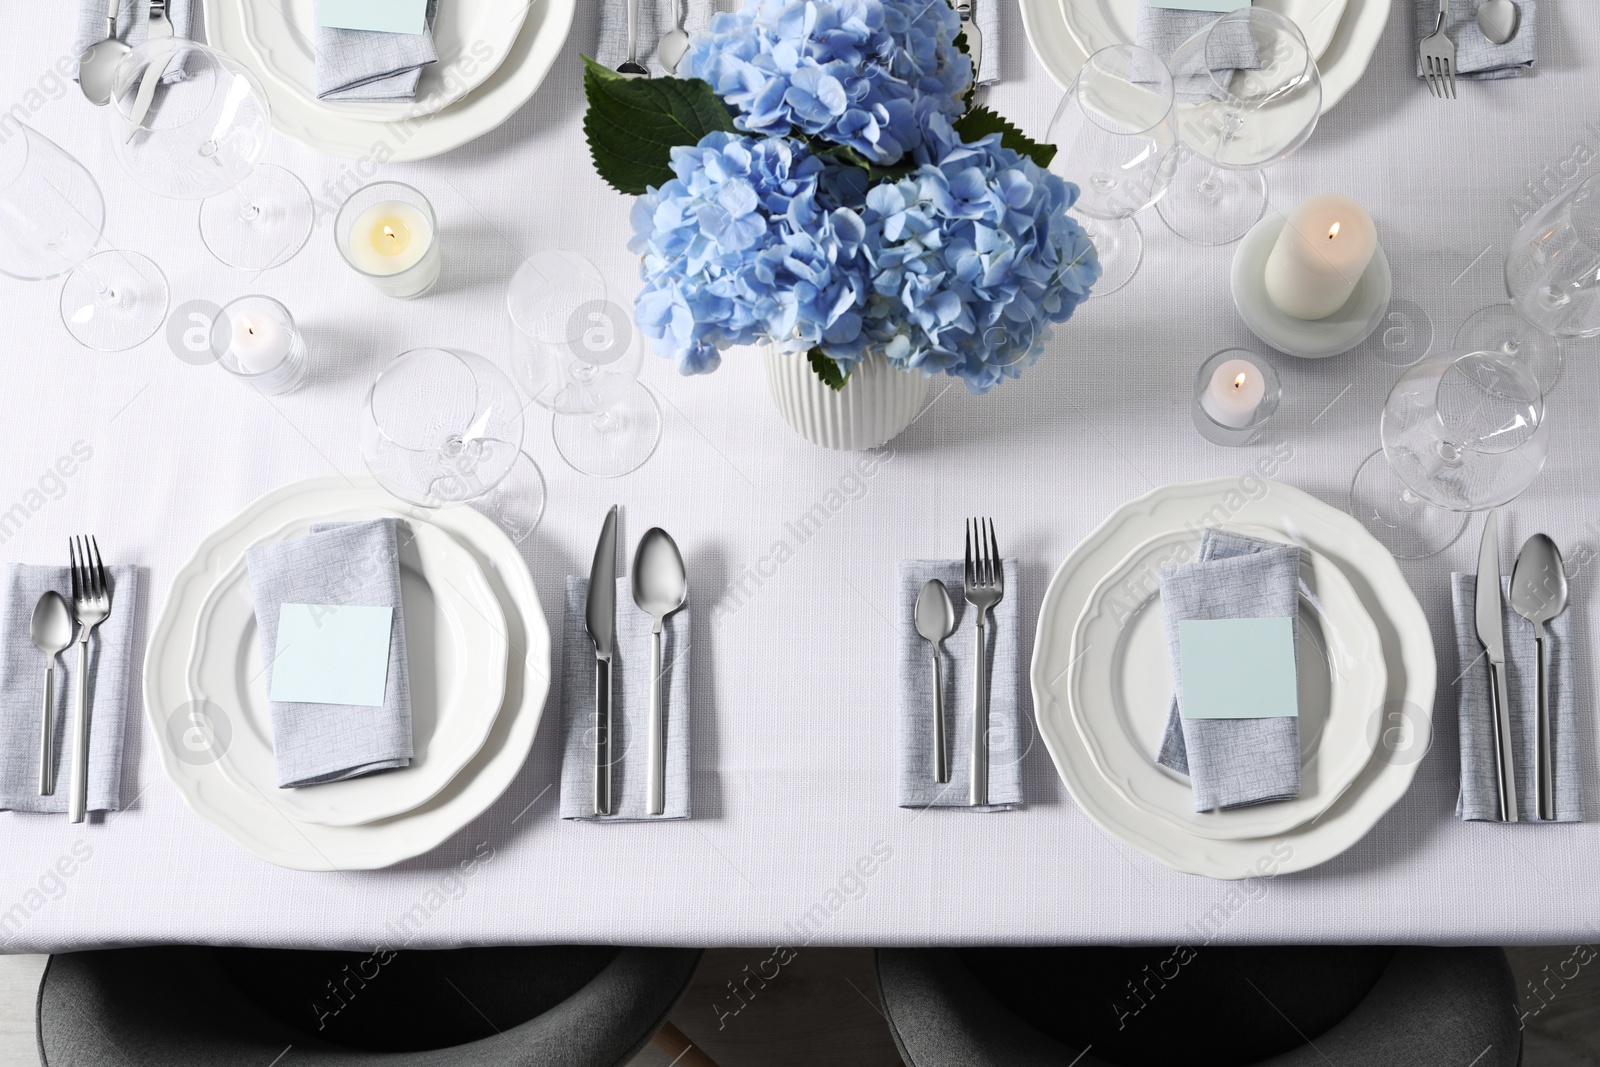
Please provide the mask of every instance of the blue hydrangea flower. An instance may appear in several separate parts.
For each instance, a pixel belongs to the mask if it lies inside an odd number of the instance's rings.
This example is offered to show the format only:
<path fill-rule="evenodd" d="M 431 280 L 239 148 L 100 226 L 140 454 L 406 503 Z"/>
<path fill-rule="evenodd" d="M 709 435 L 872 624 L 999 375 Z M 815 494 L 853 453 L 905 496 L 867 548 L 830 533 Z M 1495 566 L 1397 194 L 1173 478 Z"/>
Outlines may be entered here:
<path fill-rule="evenodd" d="M 818 183 L 824 164 L 800 143 L 787 138 L 760 138 L 713 132 L 695 146 L 672 149 L 673 180 L 637 199 L 631 215 L 635 235 L 629 249 L 641 254 L 644 285 L 636 300 L 636 322 L 658 354 L 674 359 L 683 374 L 709 373 L 720 364 L 720 348 L 770 339 L 784 352 L 802 352 L 822 344 L 848 369 L 866 348 L 860 311 L 865 303 L 867 283 L 859 258 L 865 227 L 856 211 L 819 202 Z"/>
<path fill-rule="evenodd" d="M 715 14 L 707 31 L 694 37 L 687 58 L 687 74 L 706 80 L 736 114 L 735 125 L 753 133 L 781 136 L 797 131 L 850 147 L 875 164 L 892 164 L 919 145 L 930 113 L 954 119 L 962 113 L 961 99 L 974 78 L 970 58 L 954 46 L 960 18 L 944 0 L 747 0 L 743 11 Z"/>

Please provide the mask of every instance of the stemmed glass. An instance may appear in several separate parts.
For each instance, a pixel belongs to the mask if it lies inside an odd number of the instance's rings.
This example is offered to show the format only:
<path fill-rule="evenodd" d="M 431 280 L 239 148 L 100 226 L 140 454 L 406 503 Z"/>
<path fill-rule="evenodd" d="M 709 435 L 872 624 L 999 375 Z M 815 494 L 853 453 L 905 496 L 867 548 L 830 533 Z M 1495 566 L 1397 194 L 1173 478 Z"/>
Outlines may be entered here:
<path fill-rule="evenodd" d="M 135 47 L 116 68 L 112 96 L 122 120 L 113 124 L 113 142 L 126 171 L 145 189 L 166 198 L 201 201 L 199 227 L 203 243 L 222 262 L 241 269 L 263 270 L 286 262 L 304 246 L 314 223 L 313 201 L 301 180 L 281 167 L 259 165 L 271 138 L 271 119 L 266 93 L 254 75 L 232 58 L 197 43 L 173 38 L 152 40 Z M 132 121 L 147 67 L 182 74 L 177 81 L 158 80 L 147 111 L 138 123 Z"/>
<path fill-rule="evenodd" d="M 65 328 L 83 345 L 103 352 L 129 349 L 154 335 L 165 319 L 169 297 L 168 283 L 158 266 L 142 254 L 118 250 L 94 251 L 101 240 L 106 208 L 99 186 L 79 161 L 43 135 L 19 123 L 18 132 L 0 143 L 0 273 L 24 280 L 42 280 L 67 274 L 60 296 L 60 311 Z"/>
<path fill-rule="evenodd" d="M 1156 53 L 1134 45 L 1114 45 L 1090 56 L 1060 103 L 1046 139 L 1058 148 L 1049 169 L 1077 185 L 1081 193 L 1074 207 L 1099 256 L 1103 274 L 1093 293 L 1097 296 L 1117 291 L 1132 279 L 1142 260 L 1143 237 L 1134 216 L 1161 198 L 1170 183 L 1176 163 L 1177 132 L 1173 112 L 1173 79 Z"/>
<path fill-rule="evenodd" d="M 1368 458 L 1356 472 L 1350 491 L 1350 510 L 1400 558 L 1425 558 L 1453 544 L 1466 526 L 1466 514 L 1495 508 L 1516 498 L 1538 477 L 1548 457 L 1549 435 L 1542 391 L 1524 363 L 1498 352 L 1467 352 L 1422 362 L 1402 376 L 1388 397 L 1381 420 L 1382 451 Z"/>
<path fill-rule="evenodd" d="M 1504 267 L 1505 286 L 1512 303 L 1486 306 L 1468 319 L 1457 333 L 1457 343 L 1502 352 L 1527 365 L 1547 395 L 1559 379 L 1563 364 L 1562 341 L 1600 336 L 1600 190 L 1592 176 L 1544 207 L 1524 224 L 1514 239 Z"/>
<path fill-rule="evenodd" d="M 545 487 L 542 472 L 521 450 L 524 430 L 523 405 L 511 380 L 491 362 L 471 352 L 421 347 L 401 354 L 385 367 L 368 391 L 360 422 L 361 453 L 370 472 L 388 492 L 412 506 L 433 509 L 472 503 L 496 518 L 514 540 L 521 540 L 537 525 L 544 509 Z"/>
<path fill-rule="evenodd" d="M 1262 7 L 1244 7 L 1221 17 L 1178 47 L 1169 63 L 1176 96 L 1175 115 L 1185 158 L 1171 187 L 1157 209 L 1165 223 L 1184 239 L 1208 246 L 1238 241 L 1263 216 L 1267 202 L 1265 168 L 1283 161 L 1311 136 L 1321 112 L 1322 86 L 1317 64 L 1299 28 L 1287 17 Z"/>
<path fill-rule="evenodd" d="M 553 411 L 553 441 L 564 460 L 580 473 L 599 478 L 619 477 L 638 468 L 651 457 L 661 437 L 661 411 L 652 393 L 638 381 L 643 348 L 635 343 L 627 310 L 610 301 L 604 280 L 597 268 L 584 257 L 565 251 L 544 251 L 524 261 L 506 291 L 515 371 L 532 401 Z"/>

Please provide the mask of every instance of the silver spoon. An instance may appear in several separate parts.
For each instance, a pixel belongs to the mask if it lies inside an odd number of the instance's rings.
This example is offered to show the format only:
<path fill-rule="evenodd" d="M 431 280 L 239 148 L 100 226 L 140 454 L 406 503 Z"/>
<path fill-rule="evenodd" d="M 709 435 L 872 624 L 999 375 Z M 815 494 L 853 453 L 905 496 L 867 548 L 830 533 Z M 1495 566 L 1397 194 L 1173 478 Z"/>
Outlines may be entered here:
<path fill-rule="evenodd" d="M 648 730 L 647 815 L 664 814 L 665 748 L 662 679 L 663 624 L 667 617 L 682 608 L 687 596 L 687 578 L 682 558 L 674 541 L 663 529 L 651 528 L 641 539 L 633 561 L 632 590 L 636 605 L 654 618 L 653 629 L 650 711 Z"/>
<path fill-rule="evenodd" d="M 55 728 L 54 703 L 54 670 L 56 657 L 72 644 L 73 628 L 72 615 L 64 599 L 54 591 L 46 591 L 35 606 L 30 625 L 30 636 L 35 647 L 46 656 L 41 722 L 39 782 L 39 796 L 53 795 L 55 786 L 54 745 Z"/>
<path fill-rule="evenodd" d="M 1520 17 L 1520 10 L 1513 0 L 1483 0 L 1476 9 L 1476 19 L 1478 27 L 1486 39 L 1494 45 L 1503 45 L 1515 37 L 1519 27 Z"/>
<path fill-rule="evenodd" d="M 1556 544 L 1545 534 L 1536 534 L 1524 544 L 1513 566 L 1510 583 L 1512 608 L 1533 625 L 1537 650 L 1537 738 L 1535 751 L 1538 818 L 1548 821 L 1555 818 L 1553 766 L 1549 700 L 1549 678 L 1545 624 L 1563 612 L 1567 606 L 1568 588 L 1562 556 Z"/>
<path fill-rule="evenodd" d="M 627 0 L 628 51 L 627 58 L 617 69 L 619 73 L 631 77 L 649 77 L 649 71 L 637 61 L 637 44 L 638 0 Z"/>
<path fill-rule="evenodd" d="M 107 20 L 108 29 L 107 38 L 90 46 L 79 56 L 79 84 L 86 98 L 96 105 L 103 106 L 110 102 L 114 89 L 114 75 L 120 61 L 131 51 L 131 47 L 117 38 L 117 17 L 119 0 L 109 0 Z"/>
<path fill-rule="evenodd" d="M 674 3 L 674 25 L 658 42 L 656 53 L 664 68 L 671 74 L 675 75 L 680 64 L 689 47 L 690 39 L 684 27 L 683 6 L 679 3 Z"/>
<path fill-rule="evenodd" d="M 931 579 L 922 587 L 915 605 L 914 617 L 918 634 L 932 643 L 933 671 L 933 736 L 935 779 L 937 783 L 948 783 L 950 779 L 950 768 L 945 718 L 942 679 L 942 642 L 950 636 L 955 626 L 954 608 L 947 589 L 940 579 Z"/>

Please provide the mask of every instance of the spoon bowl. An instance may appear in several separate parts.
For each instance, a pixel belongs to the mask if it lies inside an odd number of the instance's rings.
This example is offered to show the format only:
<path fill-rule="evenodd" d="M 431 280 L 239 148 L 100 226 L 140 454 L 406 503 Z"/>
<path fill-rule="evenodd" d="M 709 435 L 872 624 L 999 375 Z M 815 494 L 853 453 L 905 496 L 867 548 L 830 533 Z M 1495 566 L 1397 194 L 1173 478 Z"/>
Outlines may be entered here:
<path fill-rule="evenodd" d="M 680 22 L 660 38 L 657 47 L 657 55 L 667 72 L 675 75 L 678 67 L 689 48 L 690 38 Z"/>
<path fill-rule="evenodd" d="M 1483 0 L 1476 9 L 1476 19 L 1479 30 L 1490 43 L 1498 46 L 1506 44 L 1516 36 L 1520 21 L 1520 10 L 1513 0 Z"/>
<path fill-rule="evenodd" d="M 99 107 L 109 103 L 114 93 L 115 75 L 120 62 L 133 50 L 128 44 L 112 36 L 91 46 L 83 52 L 79 59 L 79 84 L 86 98 Z"/>

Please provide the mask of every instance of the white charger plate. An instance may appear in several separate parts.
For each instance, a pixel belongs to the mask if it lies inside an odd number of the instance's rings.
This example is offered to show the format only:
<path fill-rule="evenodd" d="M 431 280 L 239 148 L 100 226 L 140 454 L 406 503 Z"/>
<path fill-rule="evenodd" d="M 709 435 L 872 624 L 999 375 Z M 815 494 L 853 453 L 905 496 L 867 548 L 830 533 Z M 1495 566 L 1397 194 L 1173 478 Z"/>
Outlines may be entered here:
<path fill-rule="evenodd" d="M 514 543 L 489 519 L 468 506 L 417 515 L 442 529 L 471 554 L 501 606 L 510 650 L 504 703 L 485 744 L 443 791 L 421 806 L 394 817 L 355 827 L 336 827 L 290 820 L 264 799 L 231 783 L 209 752 L 184 745 L 189 710 L 186 679 L 190 639 L 204 596 L 220 577 L 197 562 L 219 541 L 253 537 L 291 521 L 339 512 L 385 514 L 395 511 L 395 500 L 368 476 L 334 476 L 293 483 L 264 495 L 206 538 L 178 573 L 152 630 L 144 667 L 144 703 L 164 772 L 193 811 L 252 854 L 283 867 L 316 871 L 373 869 L 389 866 L 435 848 L 480 815 L 505 791 L 524 765 L 550 688 L 551 642 L 549 629 L 525 561 Z"/>
<path fill-rule="evenodd" d="M 488 79 L 505 59 L 535 0 L 440 0 L 431 32 L 439 60 L 422 70 L 413 102 L 319 102 L 317 95 L 315 37 L 317 32 L 315 0 L 238 0 L 245 38 L 263 73 L 310 103 L 337 109 L 342 114 L 389 122 L 430 114 L 459 100 Z"/>
<path fill-rule="evenodd" d="M 239 551 L 231 565 L 208 557 L 201 565 L 223 575 L 202 601 L 195 626 L 188 671 L 189 699 L 206 701 L 231 716 L 231 743 L 219 754 L 218 765 L 237 787 L 260 794 L 292 819 L 332 826 L 356 826 L 408 811 L 436 796 L 481 748 L 503 703 L 507 656 L 504 613 L 473 558 L 447 534 L 425 521 L 403 519 L 397 539 L 412 716 L 413 756 L 406 768 L 303 788 L 282 789 L 277 786 L 273 728 L 245 554 Z M 312 524 L 372 517 L 370 509 L 292 520 L 243 548 L 306 536 Z M 236 542 L 213 545 L 215 552 L 233 551 Z"/>
<path fill-rule="evenodd" d="M 1163 533 L 1141 544 L 1110 570 L 1091 593 L 1074 631 L 1068 684 L 1069 712 L 1099 772 L 1128 802 L 1200 837 L 1235 840 L 1283 833 L 1321 814 L 1358 775 L 1373 753 L 1366 732 L 1372 714 L 1384 701 L 1386 676 L 1377 629 L 1342 570 L 1322 554 L 1302 549 L 1302 580 L 1315 599 L 1301 595 L 1296 629 L 1301 753 L 1301 793 L 1294 799 L 1221 811 L 1194 812 L 1189 778 L 1156 763 L 1174 689 L 1159 597 L 1158 570 L 1196 559 L 1200 535 L 1188 527 Z M 1261 528 L 1224 525 L 1224 529 L 1265 540 L 1286 541 L 1282 534 Z"/>
<path fill-rule="evenodd" d="M 501 65 L 474 91 L 449 106 L 422 117 L 401 122 L 385 122 L 342 113 L 339 106 L 304 99 L 264 71 L 262 63 L 252 51 L 242 23 L 241 0 L 203 0 L 207 42 L 252 70 L 262 81 L 268 96 L 275 130 L 324 154 L 377 161 L 411 161 L 432 157 L 455 148 L 500 126 L 529 100 L 561 53 L 576 8 L 576 0 L 539 0 L 532 7 Z"/>
<path fill-rule="evenodd" d="M 1040 734 L 1069 793 L 1093 822 L 1113 837 L 1180 871 L 1214 878 L 1237 879 L 1309 869 L 1336 856 L 1364 837 L 1410 786 L 1417 767 L 1406 751 L 1369 758 L 1358 777 L 1320 817 L 1277 836 L 1221 841 L 1200 837 L 1128 802 L 1100 774 L 1070 715 L 1068 684 L 1073 632 L 1091 593 L 1105 573 L 1137 545 L 1170 529 L 1224 523 L 1267 528 L 1332 560 L 1349 578 L 1379 633 L 1387 672 L 1386 707 L 1404 702 L 1406 713 L 1420 721 L 1431 715 L 1437 678 L 1434 648 L 1426 618 L 1393 557 L 1354 518 L 1297 489 L 1269 479 L 1227 478 L 1161 487 L 1119 508 L 1069 555 L 1050 582 L 1041 607 L 1031 667 L 1032 692 Z M 1384 724 L 1374 708 L 1374 726 Z"/>
<path fill-rule="evenodd" d="M 1140 11 L 1148 0 L 1059 0 L 1062 14 L 1072 38 L 1087 56 L 1112 45 L 1136 43 L 1137 25 Z M 1320 60 L 1333 40 L 1349 0 L 1255 0 L 1254 7 L 1270 10 L 1288 17 L 1300 28 L 1312 57 Z"/>
<path fill-rule="evenodd" d="M 1323 81 L 1323 113 L 1332 109 L 1362 77 L 1387 25 L 1392 0 L 1348 0 L 1347 10 L 1340 19 L 1332 41 L 1317 62 Z M 1061 0 L 1019 0 L 1024 26 L 1034 53 L 1056 83 L 1064 90 L 1071 86 L 1087 57 L 1085 50 L 1072 36 L 1061 8 Z"/>

